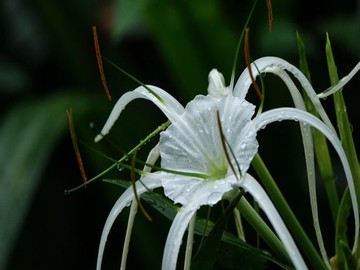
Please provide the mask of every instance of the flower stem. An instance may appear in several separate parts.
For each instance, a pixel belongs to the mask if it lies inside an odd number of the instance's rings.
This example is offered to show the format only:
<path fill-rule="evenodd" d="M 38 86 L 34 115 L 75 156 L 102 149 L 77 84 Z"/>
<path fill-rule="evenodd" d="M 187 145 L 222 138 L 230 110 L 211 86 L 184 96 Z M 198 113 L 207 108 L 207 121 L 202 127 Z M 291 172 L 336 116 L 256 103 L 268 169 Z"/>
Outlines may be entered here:
<path fill-rule="evenodd" d="M 290 259 L 284 246 L 276 235 L 269 227 L 254 208 L 250 204 L 243 196 L 236 207 L 241 213 L 244 217 L 251 225 L 262 238 L 273 250 L 276 255 L 288 264 L 291 265 L 292 263 Z"/>
<path fill-rule="evenodd" d="M 257 173 L 263 184 L 266 190 L 283 219 L 287 225 L 296 242 L 312 267 L 312 269 L 327 269 L 321 257 L 304 231 L 296 217 L 287 203 L 281 192 L 275 182 L 270 173 L 266 167 L 259 154 L 256 154 L 252 162 L 252 165 Z"/>

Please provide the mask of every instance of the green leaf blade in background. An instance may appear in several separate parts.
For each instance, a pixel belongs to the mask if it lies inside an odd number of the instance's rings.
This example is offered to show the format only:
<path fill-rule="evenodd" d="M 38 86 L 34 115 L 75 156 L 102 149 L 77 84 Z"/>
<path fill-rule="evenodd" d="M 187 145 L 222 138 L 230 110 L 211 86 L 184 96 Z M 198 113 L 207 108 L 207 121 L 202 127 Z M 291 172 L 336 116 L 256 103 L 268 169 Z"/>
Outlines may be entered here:
<path fill-rule="evenodd" d="M 80 99 L 74 95 L 62 94 L 56 94 L 47 98 L 19 103 L 2 116 L 0 127 L 0 214 L 0 269 L 3 269 L 16 241 L 16 237 L 21 227 L 32 200 L 33 195 L 37 188 L 43 172 L 48 165 L 48 159 L 59 140 L 67 129 L 65 110 L 72 104 L 76 107 L 75 113 L 80 115 L 84 113 L 87 105 L 89 104 L 86 99 Z"/>

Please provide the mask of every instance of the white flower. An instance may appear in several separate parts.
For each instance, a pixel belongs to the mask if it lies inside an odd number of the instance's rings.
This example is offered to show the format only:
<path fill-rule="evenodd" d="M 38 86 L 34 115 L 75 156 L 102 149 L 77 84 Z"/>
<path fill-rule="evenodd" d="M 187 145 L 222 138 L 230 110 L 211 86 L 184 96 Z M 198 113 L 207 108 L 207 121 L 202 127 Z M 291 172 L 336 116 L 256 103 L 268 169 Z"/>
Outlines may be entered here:
<path fill-rule="evenodd" d="M 205 204 L 211 206 L 226 198 L 230 199 L 233 192 L 241 188 L 250 193 L 258 203 L 272 224 L 279 238 L 283 243 L 295 267 L 302 270 L 307 268 L 296 245 L 273 204 L 261 186 L 247 171 L 254 156 L 258 152 L 257 132 L 270 123 L 283 120 L 295 120 L 301 122 L 309 172 L 313 171 L 312 143 L 309 126 L 313 126 L 320 130 L 334 146 L 343 164 L 351 193 L 353 207 L 355 215 L 356 240 L 359 223 L 357 212 L 358 208 L 352 178 L 345 155 L 335 132 L 313 89 L 300 71 L 282 59 L 270 57 L 257 60 L 252 69 L 256 77 L 258 71 L 275 73 L 283 80 L 289 89 L 297 108 L 280 108 L 261 113 L 254 117 L 255 107 L 244 99 L 252 81 L 246 69 L 240 77 L 234 88 L 226 87 L 223 76 L 216 70 L 212 70 L 209 75 L 208 96 L 198 95 L 183 108 L 173 97 L 163 90 L 153 86 L 140 87 L 123 95 L 116 104 L 100 135 L 95 138 L 96 142 L 107 134 L 125 106 L 135 98 L 144 98 L 150 100 L 161 109 L 172 123 L 161 135 L 159 143 L 151 152 L 147 162 L 153 164 L 160 155 L 163 171 L 149 172 L 149 166 L 136 184 L 138 195 L 158 187 L 163 187 L 165 195 L 175 203 L 180 204 L 181 208 L 172 223 L 164 249 L 162 269 L 175 269 L 180 246 L 186 229 L 198 209 Z M 132 202 L 129 220 L 129 225 L 123 251 L 122 268 L 125 268 L 127 251 L 133 220 L 137 207 L 131 186 L 120 197 L 111 211 L 104 227 L 99 249 L 97 269 L 101 268 L 102 258 L 107 237 L 114 221 L 121 211 Z M 307 113 L 301 96 L 293 82 L 285 71 L 285 69 L 291 72 L 297 77 L 316 107 L 324 122 Z M 222 144 L 217 115 L 219 115 L 222 129 L 228 147 L 231 152 L 230 158 L 232 166 L 230 166 Z M 312 207 L 313 215 L 317 218 L 316 194 L 312 194 L 313 198 Z M 324 258 L 328 259 L 322 243 L 321 234 L 318 230 L 318 239 Z M 309 173 L 309 181 L 315 183 L 314 175 Z M 236 168 L 235 174 L 231 167 Z"/>

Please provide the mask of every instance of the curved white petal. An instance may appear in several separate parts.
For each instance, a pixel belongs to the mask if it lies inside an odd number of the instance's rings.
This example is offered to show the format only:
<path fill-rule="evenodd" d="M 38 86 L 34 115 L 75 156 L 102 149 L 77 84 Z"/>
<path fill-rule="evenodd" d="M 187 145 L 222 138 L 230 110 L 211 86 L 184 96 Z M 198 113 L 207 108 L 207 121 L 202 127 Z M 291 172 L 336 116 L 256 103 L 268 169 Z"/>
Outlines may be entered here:
<path fill-rule="evenodd" d="M 175 270 L 176 268 L 177 260 L 179 251 L 185 231 L 191 219 L 196 212 L 197 208 L 195 207 L 185 207 L 180 209 L 179 213 L 178 213 L 173 221 L 167 237 L 163 255 L 162 268 L 164 270 Z"/>
<path fill-rule="evenodd" d="M 184 270 L 190 270 L 191 268 L 192 252 L 193 248 L 194 236 L 196 221 L 196 212 L 195 212 L 189 223 L 188 234 L 187 240 L 186 243 L 185 257 L 184 266 Z"/>
<path fill-rule="evenodd" d="M 159 157 L 160 156 L 160 152 L 159 143 L 157 143 L 150 151 L 147 158 L 146 162 L 145 162 L 146 164 L 143 169 L 143 172 L 150 172 L 152 169 L 152 167 L 155 163 Z"/>
<path fill-rule="evenodd" d="M 135 217 L 138 209 L 138 204 L 136 200 L 133 200 L 131 203 L 129 215 L 128 219 L 127 228 L 124 241 L 122 255 L 121 261 L 120 270 L 125 270 L 126 268 L 127 258 L 129 247 L 132 231 L 133 226 Z"/>
<path fill-rule="evenodd" d="M 313 139 L 311 132 L 310 126 L 300 122 L 300 127 L 304 150 L 305 155 L 306 169 L 308 181 L 308 185 L 310 200 L 311 209 L 315 231 L 316 236 L 320 251 L 325 263 L 330 268 L 329 260 L 326 251 L 325 246 L 321 232 L 319 220 L 317 198 L 316 185 L 315 162 L 314 152 Z M 305 103 L 298 89 L 288 74 L 283 70 L 277 67 L 270 67 L 266 70 L 273 70 L 273 74 L 274 73 L 281 78 L 286 85 L 291 95 L 294 102 L 295 107 L 302 110 L 306 111 Z"/>
<path fill-rule="evenodd" d="M 101 269 L 102 259 L 108 235 L 112 226 L 114 222 L 117 217 L 125 207 L 129 205 L 134 199 L 134 192 L 132 187 L 129 187 L 120 197 L 115 204 L 109 214 L 103 229 L 100 242 L 98 253 L 97 265 L 96 269 L 99 270 Z M 143 177 L 142 176 L 141 181 L 136 181 L 136 187 L 138 195 L 140 195 L 145 192 L 149 189 L 153 189 L 161 186 L 161 179 L 157 177 L 157 173 L 153 173 Z"/>
<path fill-rule="evenodd" d="M 360 61 L 352 70 L 349 74 L 341 79 L 338 83 L 333 86 L 330 87 L 318 95 L 319 98 L 324 98 L 338 91 L 345 86 L 360 69 Z"/>
<path fill-rule="evenodd" d="M 163 257 L 162 269 L 175 269 L 178 255 L 184 233 L 191 219 L 197 210 L 203 205 L 208 205 L 212 206 L 222 199 L 225 193 L 232 191 L 235 187 L 239 185 L 239 182 L 234 175 L 230 175 L 224 179 L 213 181 L 207 181 L 194 179 L 187 177 L 176 177 L 167 179 L 163 178 L 163 186 L 165 190 L 165 195 L 170 198 L 174 198 L 175 200 L 183 205 L 173 222 L 169 231 L 165 246 Z"/>
<path fill-rule="evenodd" d="M 278 236 L 284 245 L 296 269 L 308 269 L 291 235 L 272 202 L 266 193 L 258 182 L 249 174 L 245 174 L 244 177 L 240 183 L 240 186 L 242 186 L 246 192 L 249 192 L 257 202 L 268 218 L 275 230 Z"/>
<path fill-rule="evenodd" d="M 126 268 L 127 256 L 130 242 L 133 225 L 136 213 L 137 213 L 138 205 L 137 201 L 134 199 L 131 204 L 130 210 L 127 227 L 123 248 L 121 262 L 120 268 L 121 270 L 125 270 Z M 152 168 L 151 165 L 154 165 L 159 156 L 159 144 L 157 144 L 150 152 L 145 163 L 150 165 L 144 165 L 143 172 L 145 173 L 150 172 Z"/>
<path fill-rule="evenodd" d="M 318 104 L 317 109 L 328 126 L 336 133 L 335 130 L 327 116 L 320 103 L 315 97 L 315 92 L 303 74 L 296 68 L 282 59 L 271 57 L 266 57 L 258 60 L 253 63 L 253 68 L 255 77 L 262 72 L 272 73 L 275 74 L 281 78 L 287 87 L 292 97 L 296 108 L 303 110 L 306 110 L 304 102 L 299 90 L 285 70 L 287 70 L 294 74 L 299 80 L 309 96 L 313 96 L 312 101 L 315 105 Z M 320 250 L 325 262 L 329 262 L 327 257 L 324 243 L 321 232 L 318 215 L 315 172 L 315 162 L 312 137 L 310 127 L 301 123 L 300 124 L 302 137 L 304 148 L 310 196 L 310 201 L 315 230 Z M 251 83 L 251 79 L 246 70 L 240 77 L 234 89 L 234 95 L 244 96 L 246 94 Z"/>
<path fill-rule="evenodd" d="M 128 92 L 121 96 L 115 105 L 111 113 L 99 135 L 96 136 L 95 141 L 96 142 L 100 141 L 104 136 L 108 134 L 110 130 L 124 109 L 126 105 L 135 99 L 141 98 L 150 100 L 166 115 L 168 119 L 172 122 L 176 121 L 177 117 L 183 113 L 184 109 L 182 105 L 173 97 L 165 91 L 155 86 L 147 85 L 147 87 L 153 92 L 149 92 L 145 87 L 141 86 L 130 92 Z"/>
<path fill-rule="evenodd" d="M 335 130 L 320 101 L 316 93 L 310 83 L 302 72 L 297 68 L 283 59 L 275 57 L 264 57 L 254 61 L 251 65 L 254 77 L 258 76 L 260 72 L 261 73 L 265 73 L 270 72 L 278 75 L 277 70 L 286 70 L 292 73 L 296 77 L 314 105 L 316 109 L 320 116 L 327 125 L 334 131 Z M 251 84 L 251 78 L 247 69 L 245 69 L 239 78 L 233 90 L 234 96 L 237 96 L 244 99 L 246 95 Z"/>
<path fill-rule="evenodd" d="M 252 125 L 251 119 L 254 113 L 254 106 L 246 101 L 232 96 L 230 93 L 227 97 L 216 98 L 210 95 L 206 96 L 199 95 L 186 106 L 184 114 L 165 131 L 161 133 L 160 142 L 161 156 L 162 160 L 161 164 L 163 168 L 168 168 L 174 170 L 203 173 L 212 176 L 217 174 L 217 172 L 227 168 L 227 164 L 221 144 L 220 132 L 217 121 L 217 112 L 219 112 L 224 135 L 233 150 L 242 171 L 247 171 L 252 158 L 257 151 L 258 147 L 255 130 L 253 127 L 253 134 L 243 132 L 245 125 L 250 129 Z"/>
<path fill-rule="evenodd" d="M 358 210 L 359 212 L 358 203 L 356 197 L 356 193 L 353 179 L 349 165 L 344 151 L 338 138 L 336 134 L 329 129 L 329 127 L 322 122 L 317 118 L 311 114 L 297 109 L 291 108 L 279 108 L 277 109 L 273 109 L 263 113 L 259 116 L 253 120 L 257 130 L 261 129 L 268 124 L 273 122 L 285 120 L 290 120 L 301 121 L 314 127 L 320 131 L 330 142 L 333 146 L 337 153 L 343 166 L 349 189 L 351 198 L 354 215 L 355 226 L 354 241 L 353 251 L 355 251 L 358 244 L 359 232 L 359 217 Z"/>

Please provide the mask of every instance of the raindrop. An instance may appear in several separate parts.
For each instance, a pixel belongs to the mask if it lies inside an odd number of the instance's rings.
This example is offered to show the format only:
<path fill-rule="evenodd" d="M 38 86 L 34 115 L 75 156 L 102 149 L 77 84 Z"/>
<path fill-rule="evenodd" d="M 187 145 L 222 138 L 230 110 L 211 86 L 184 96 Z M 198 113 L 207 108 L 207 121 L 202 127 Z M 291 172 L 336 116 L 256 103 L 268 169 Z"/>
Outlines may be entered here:
<path fill-rule="evenodd" d="M 124 170 L 124 166 L 123 166 L 120 164 L 117 165 L 117 170 L 121 172 L 122 171 Z"/>

